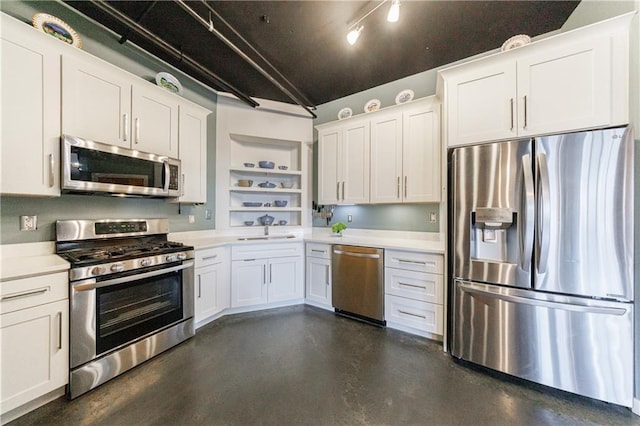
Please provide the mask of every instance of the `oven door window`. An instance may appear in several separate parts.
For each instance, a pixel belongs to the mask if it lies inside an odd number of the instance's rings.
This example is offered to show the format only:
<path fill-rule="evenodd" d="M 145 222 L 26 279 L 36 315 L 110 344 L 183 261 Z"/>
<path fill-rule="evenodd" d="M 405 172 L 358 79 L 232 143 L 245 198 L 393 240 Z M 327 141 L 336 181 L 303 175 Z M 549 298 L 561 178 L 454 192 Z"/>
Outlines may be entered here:
<path fill-rule="evenodd" d="M 132 282 L 113 286 L 98 288 L 96 294 L 97 316 L 96 351 L 98 355 L 179 321 L 183 318 L 182 279 L 182 271 L 178 271 L 137 281 L 132 276 Z"/>

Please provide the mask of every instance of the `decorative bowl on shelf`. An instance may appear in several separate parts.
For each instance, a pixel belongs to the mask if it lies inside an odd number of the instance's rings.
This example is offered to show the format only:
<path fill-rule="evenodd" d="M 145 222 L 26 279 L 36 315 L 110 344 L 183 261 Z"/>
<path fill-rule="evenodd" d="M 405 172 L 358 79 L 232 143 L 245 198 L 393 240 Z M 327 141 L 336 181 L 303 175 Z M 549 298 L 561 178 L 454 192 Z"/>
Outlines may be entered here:
<path fill-rule="evenodd" d="M 259 183 L 258 186 L 262 188 L 275 188 L 276 186 L 276 184 L 267 181 L 265 182 Z"/>
<path fill-rule="evenodd" d="M 243 187 L 251 187 L 253 184 L 253 180 L 244 179 L 240 179 L 239 181 L 238 179 L 238 186 Z"/>
<path fill-rule="evenodd" d="M 287 224 L 287 221 L 285 220 L 281 220 L 278 222 L 280 223 L 278 224 L 283 226 Z"/>
<path fill-rule="evenodd" d="M 244 221 L 244 224 L 247 226 L 252 226 L 254 225 L 254 221 Z"/>
<path fill-rule="evenodd" d="M 259 163 L 258 163 L 260 168 L 272 169 L 275 167 L 275 163 L 271 161 L 259 161 Z"/>
<path fill-rule="evenodd" d="M 262 206 L 262 202 L 243 202 L 243 206 L 248 207 L 260 207 Z"/>
<path fill-rule="evenodd" d="M 275 200 L 274 203 L 276 207 L 285 207 L 287 204 L 288 203 L 287 200 Z"/>
<path fill-rule="evenodd" d="M 256 166 L 255 165 L 254 163 L 246 162 L 248 163 L 243 163 L 244 167 L 252 168 Z"/>
<path fill-rule="evenodd" d="M 282 165 L 277 167 L 279 168 L 277 169 L 282 170 L 287 170 L 288 168 L 288 166 Z"/>
<path fill-rule="evenodd" d="M 290 189 L 293 188 L 293 183 L 289 182 L 281 182 L 280 184 L 282 188 Z"/>
<path fill-rule="evenodd" d="M 258 218 L 258 219 L 262 226 L 263 225 L 272 225 L 274 218 L 273 216 L 265 215 Z"/>

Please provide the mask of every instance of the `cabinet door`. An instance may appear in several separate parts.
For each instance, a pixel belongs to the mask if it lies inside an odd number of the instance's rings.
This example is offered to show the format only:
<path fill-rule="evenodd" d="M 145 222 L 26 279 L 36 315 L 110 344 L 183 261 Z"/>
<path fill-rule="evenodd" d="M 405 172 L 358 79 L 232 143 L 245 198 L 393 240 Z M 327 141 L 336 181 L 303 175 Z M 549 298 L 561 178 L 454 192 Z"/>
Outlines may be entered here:
<path fill-rule="evenodd" d="M 447 80 L 446 86 L 447 94 L 447 118 L 448 142 L 449 146 L 509 138 L 516 135 L 516 67 L 513 62 L 499 61 L 494 61 L 489 64 L 469 66 L 469 69 Z"/>
<path fill-rule="evenodd" d="M 1 83 L 0 89 L 1 97 L 1 161 L 0 190 L 1 194 L 56 196 L 60 195 L 59 174 L 60 104 L 60 51 L 48 41 L 57 43 L 56 40 L 43 40 L 42 35 L 25 27 L 23 23 L 2 14 L 2 27 L 0 51 Z"/>
<path fill-rule="evenodd" d="M 175 96 L 151 84 L 140 83 L 133 86 L 132 97 L 132 148 L 145 152 L 161 155 L 165 155 L 174 158 L 178 158 L 178 104 Z"/>
<path fill-rule="evenodd" d="M 439 104 L 434 105 L 421 106 L 403 113 L 403 143 L 402 160 L 403 168 L 402 189 L 402 197 L 404 202 L 440 202 L 441 148 L 439 125 Z"/>
<path fill-rule="evenodd" d="M 67 384 L 68 380 L 68 299 L 0 315 L 1 364 L 2 372 L 0 384 L 2 390 L 0 412 L 5 413 Z"/>
<path fill-rule="evenodd" d="M 195 322 L 197 323 L 203 320 L 222 311 L 230 306 L 230 300 L 228 276 L 226 263 L 218 263 L 218 264 L 196 269 L 195 305 Z"/>
<path fill-rule="evenodd" d="M 402 174 L 403 120 L 401 113 L 377 115 L 371 119 L 371 129 L 370 142 L 371 146 L 370 167 L 370 203 L 396 203 L 402 200 L 401 186 Z"/>
<path fill-rule="evenodd" d="M 267 271 L 268 263 L 266 259 L 248 259 L 250 260 L 232 261 L 232 278 L 231 282 L 232 294 L 231 307 L 247 306 L 265 303 L 267 302 Z"/>
<path fill-rule="evenodd" d="M 308 299 L 324 305 L 331 306 L 332 302 L 331 289 L 331 261 L 327 259 L 308 257 L 306 261 L 306 299 Z"/>
<path fill-rule="evenodd" d="M 370 148 L 370 125 L 368 120 L 349 124 L 344 127 L 341 154 L 342 170 L 338 169 L 338 179 L 341 185 L 340 192 L 340 203 L 350 203 L 361 204 L 369 202 Z"/>
<path fill-rule="evenodd" d="M 202 109 L 183 104 L 179 104 L 179 124 L 178 157 L 181 161 L 182 181 L 182 196 L 177 199 L 178 202 L 187 203 L 206 203 L 207 199 L 207 116 L 209 112 Z"/>
<path fill-rule="evenodd" d="M 119 69 L 96 59 L 82 58 L 63 56 L 62 61 L 62 133 L 89 139 L 98 142 L 131 148 L 131 77 Z"/>
<path fill-rule="evenodd" d="M 268 291 L 268 302 L 274 302 L 302 298 L 304 294 L 304 286 L 303 263 L 301 255 L 294 257 L 289 257 L 269 259 L 268 272 L 268 278 L 269 282 Z"/>
<path fill-rule="evenodd" d="M 582 129 L 586 128 L 604 126 L 610 123 L 611 99 L 611 70 L 612 66 L 610 41 L 608 37 L 598 37 L 577 42 L 560 48 L 548 49 L 539 54 L 526 56 L 517 62 L 518 77 L 519 127 L 519 135 L 530 135 Z"/>
<path fill-rule="evenodd" d="M 339 190 L 338 171 L 341 167 L 340 148 L 342 144 L 342 127 L 336 127 L 336 128 L 321 130 L 318 135 L 318 199 L 319 204 L 337 204 L 339 201 Z"/>

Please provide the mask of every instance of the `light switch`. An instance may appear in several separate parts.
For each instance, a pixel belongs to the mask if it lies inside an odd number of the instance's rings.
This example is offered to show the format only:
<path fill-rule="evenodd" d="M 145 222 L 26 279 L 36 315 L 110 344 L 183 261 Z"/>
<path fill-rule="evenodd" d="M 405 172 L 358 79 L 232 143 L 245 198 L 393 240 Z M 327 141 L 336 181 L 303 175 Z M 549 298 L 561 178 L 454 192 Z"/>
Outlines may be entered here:
<path fill-rule="evenodd" d="M 195 215 L 189 215 L 188 218 L 189 223 L 191 224 L 195 223 Z"/>

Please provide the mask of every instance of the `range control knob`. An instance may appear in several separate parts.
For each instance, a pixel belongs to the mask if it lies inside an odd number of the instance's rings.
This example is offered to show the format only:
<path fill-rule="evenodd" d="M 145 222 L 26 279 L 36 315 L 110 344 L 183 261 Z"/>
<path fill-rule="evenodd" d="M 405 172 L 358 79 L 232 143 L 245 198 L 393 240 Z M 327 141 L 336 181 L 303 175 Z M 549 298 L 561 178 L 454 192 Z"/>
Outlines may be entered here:
<path fill-rule="evenodd" d="M 169 255 L 165 257 L 166 262 L 175 262 L 177 260 L 177 256 L 175 255 Z"/>
<path fill-rule="evenodd" d="M 113 272 L 121 272 L 124 268 L 123 264 L 119 263 L 118 263 L 111 265 L 110 270 Z"/>
<path fill-rule="evenodd" d="M 150 266 L 152 262 L 151 259 L 145 258 L 147 259 L 143 259 L 140 261 L 140 265 L 144 267 L 149 266 Z"/>
<path fill-rule="evenodd" d="M 187 258 L 187 257 L 186 253 L 178 253 L 177 255 L 177 259 L 179 260 L 183 260 Z"/>
<path fill-rule="evenodd" d="M 104 268 L 100 266 L 97 266 L 91 269 L 91 274 L 94 275 L 100 275 L 104 273 L 105 272 Z"/>

